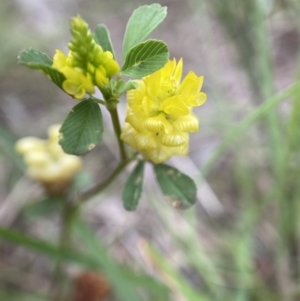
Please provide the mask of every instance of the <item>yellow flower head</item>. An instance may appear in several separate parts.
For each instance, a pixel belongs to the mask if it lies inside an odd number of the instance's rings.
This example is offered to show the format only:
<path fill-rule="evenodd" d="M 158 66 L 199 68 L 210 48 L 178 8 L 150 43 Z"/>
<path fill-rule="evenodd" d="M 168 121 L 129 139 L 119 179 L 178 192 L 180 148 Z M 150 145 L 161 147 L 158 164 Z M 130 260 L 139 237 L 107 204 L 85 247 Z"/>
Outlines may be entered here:
<path fill-rule="evenodd" d="M 25 137 L 16 142 L 16 151 L 22 155 L 23 155 L 25 163 L 27 167 L 27 172 L 30 177 L 38 181 L 46 184 L 53 183 L 67 182 L 71 180 L 81 167 L 81 159 L 78 157 L 64 153 L 61 147 L 58 143 L 59 139 L 59 131 L 60 125 L 56 124 L 48 128 L 48 139 L 44 140 L 34 137 Z"/>
<path fill-rule="evenodd" d="M 72 55 L 70 52 L 67 58 L 64 53 L 60 50 L 56 50 L 56 54 L 54 56 L 53 63 L 53 67 L 60 71 L 65 75 L 66 79 L 63 83 L 62 86 L 65 92 L 73 96 L 77 99 L 82 99 L 87 92 L 94 93 L 94 85 L 91 77 L 89 73 L 85 74 L 85 72 L 79 68 L 73 67 L 70 62 L 72 57 Z"/>
<path fill-rule="evenodd" d="M 95 85 L 101 88 L 109 83 L 110 78 L 119 73 L 120 68 L 118 62 L 113 57 L 112 53 L 108 51 L 104 52 L 101 46 L 96 43 L 87 23 L 78 15 L 70 20 L 72 39 L 68 45 L 69 51 L 67 58 L 62 51 L 56 50 L 53 60 L 53 64 L 52 66 L 64 74 L 66 78 L 62 85 L 64 91 L 78 99 L 82 99 L 86 92 L 94 93 L 94 87 Z"/>
<path fill-rule="evenodd" d="M 139 86 L 134 90 L 127 91 L 127 96 L 128 104 L 125 125 L 122 131 L 121 139 L 125 142 L 141 152 L 145 158 L 151 160 L 155 163 L 160 163 L 168 159 L 174 155 L 186 155 L 188 151 L 189 136 L 187 132 L 194 132 L 199 130 L 199 122 L 196 116 L 192 112 L 193 107 L 202 105 L 206 99 L 206 93 L 200 92 L 203 81 L 203 76 L 198 77 L 194 72 L 190 71 L 180 84 L 183 63 L 181 58 L 177 64 L 175 58 L 173 61 L 168 61 L 166 65 L 161 69 L 137 82 Z"/>

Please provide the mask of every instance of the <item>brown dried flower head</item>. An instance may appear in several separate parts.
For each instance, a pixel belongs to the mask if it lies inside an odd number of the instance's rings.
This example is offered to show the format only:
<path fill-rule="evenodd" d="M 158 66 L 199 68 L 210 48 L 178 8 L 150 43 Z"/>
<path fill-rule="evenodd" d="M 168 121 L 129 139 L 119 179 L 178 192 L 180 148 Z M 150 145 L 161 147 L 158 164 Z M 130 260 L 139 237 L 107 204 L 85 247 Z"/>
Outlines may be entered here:
<path fill-rule="evenodd" d="M 98 273 L 94 272 L 83 272 L 77 276 L 74 280 L 74 293 L 72 301 L 103 301 L 106 297 L 110 295 L 110 286 L 106 278 L 102 275 Z"/>

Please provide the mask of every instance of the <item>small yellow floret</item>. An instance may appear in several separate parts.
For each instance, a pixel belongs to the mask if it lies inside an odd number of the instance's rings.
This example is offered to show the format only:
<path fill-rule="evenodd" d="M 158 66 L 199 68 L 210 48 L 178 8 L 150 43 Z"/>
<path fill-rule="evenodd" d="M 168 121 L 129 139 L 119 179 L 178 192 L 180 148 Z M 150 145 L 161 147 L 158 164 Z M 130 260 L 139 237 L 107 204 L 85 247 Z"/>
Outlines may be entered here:
<path fill-rule="evenodd" d="M 196 132 L 199 128 L 199 123 L 198 119 L 192 112 L 193 107 L 202 105 L 206 99 L 206 93 L 200 92 L 203 82 L 203 76 L 198 77 L 194 72 L 190 71 L 180 85 L 183 63 L 181 58 L 177 64 L 174 58 L 173 61 L 169 61 L 163 68 L 137 82 L 138 88 L 127 92 L 127 98 L 128 102 L 126 122 L 121 135 L 121 139 L 142 153 L 146 159 L 152 160 L 155 163 L 160 163 L 167 160 L 174 155 L 186 155 L 188 151 L 189 136 L 187 132 Z"/>
<path fill-rule="evenodd" d="M 65 92 L 73 96 L 77 99 L 82 99 L 87 92 L 94 93 L 94 85 L 90 74 L 86 74 L 79 68 L 75 68 L 70 65 L 72 60 L 65 56 L 65 55 L 61 50 L 56 50 L 56 54 L 54 56 L 53 63 L 53 67 L 63 73 L 66 78 L 62 85 Z M 70 52 L 69 54 L 71 57 L 72 55 Z"/>
<path fill-rule="evenodd" d="M 94 86 L 98 86 L 100 89 L 105 86 L 108 86 L 110 78 L 118 74 L 120 70 L 118 62 L 113 58 L 113 54 L 109 51 L 104 52 L 101 46 L 96 43 L 87 23 L 78 15 L 74 17 L 70 20 L 72 38 L 68 46 L 70 50 L 67 57 L 61 50 L 56 50 L 53 60 L 53 67 L 63 73 L 66 79 L 62 84 L 63 90 L 77 99 L 81 99 L 85 96 L 86 92 L 90 93 L 94 93 Z"/>
<path fill-rule="evenodd" d="M 99 66 L 95 71 L 95 82 L 98 87 L 101 87 L 108 84 L 109 81 L 108 80 L 107 74 L 105 68 L 103 66 Z"/>
<path fill-rule="evenodd" d="M 46 184 L 52 183 L 67 182 L 71 180 L 81 167 L 81 158 L 64 153 L 61 147 L 58 143 L 60 124 L 56 124 L 49 127 L 48 132 L 48 139 L 46 140 L 39 139 L 35 137 L 28 137 L 20 139 L 16 144 L 16 151 L 24 156 L 24 161 L 27 167 L 27 172 L 29 176 L 36 180 Z"/>

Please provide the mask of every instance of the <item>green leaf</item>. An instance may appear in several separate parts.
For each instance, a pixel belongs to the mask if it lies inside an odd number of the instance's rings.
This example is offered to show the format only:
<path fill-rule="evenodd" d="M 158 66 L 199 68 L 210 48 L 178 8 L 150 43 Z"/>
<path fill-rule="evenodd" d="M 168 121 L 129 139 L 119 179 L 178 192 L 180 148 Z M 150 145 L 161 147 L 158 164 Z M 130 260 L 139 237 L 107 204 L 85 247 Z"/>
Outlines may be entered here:
<path fill-rule="evenodd" d="M 157 279 L 150 277 L 152 276 L 144 275 L 139 273 L 137 274 L 132 270 L 127 269 L 127 270 L 124 269 L 122 270 L 124 277 L 136 286 L 137 290 L 141 292 L 146 298 L 144 299 L 149 300 L 170 300 L 169 297 L 170 293 L 169 289 L 166 285 L 165 283 L 161 282 Z"/>
<path fill-rule="evenodd" d="M 138 163 L 129 177 L 124 187 L 122 195 L 124 208 L 129 211 L 133 211 L 137 208 L 142 191 L 144 170 L 144 161 L 139 161 Z"/>
<path fill-rule="evenodd" d="M 182 300 L 197 301 L 208 301 L 207 295 L 198 290 L 195 289 L 183 276 L 174 266 L 174 265 L 169 262 L 163 254 L 159 253 L 159 251 L 152 246 L 146 243 L 147 244 L 143 244 L 143 250 L 151 260 L 153 263 L 163 274 L 168 275 L 168 279 L 174 289 L 179 292 L 181 296 L 183 296 Z"/>
<path fill-rule="evenodd" d="M 66 79 L 64 75 L 56 69 L 52 67 L 52 61 L 46 54 L 34 49 L 30 48 L 29 49 L 25 49 L 19 54 L 18 59 L 18 63 L 19 63 L 28 67 L 32 69 L 39 70 L 45 73 L 56 85 L 62 89 L 62 84 L 65 79 Z"/>
<path fill-rule="evenodd" d="M 64 121 L 60 130 L 61 138 L 59 142 L 65 152 L 69 154 L 80 155 L 84 154 L 92 149 L 102 140 L 103 126 L 102 114 L 99 106 L 96 102 L 91 99 L 87 99 L 82 101 L 74 107 Z"/>
<path fill-rule="evenodd" d="M 127 24 L 124 37 L 123 44 L 123 49 L 122 53 L 123 61 L 125 61 L 127 54 L 131 48 L 135 46 L 146 38 L 163 20 L 166 16 L 167 12 L 167 8 L 163 7 L 159 4 L 153 3 L 155 4 L 142 6 L 136 9 L 131 16 Z"/>
<path fill-rule="evenodd" d="M 195 203 L 196 199 L 197 189 L 195 184 L 193 180 L 188 176 L 182 173 L 175 168 L 165 164 L 160 164 L 158 165 L 154 165 L 154 168 L 157 180 L 167 201 L 176 208 L 181 209 L 187 209 Z"/>
<path fill-rule="evenodd" d="M 96 28 L 93 36 L 96 43 L 101 46 L 104 51 L 110 51 L 113 55 L 114 59 L 116 59 L 115 53 L 113 47 L 111 40 L 109 31 L 107 27 L 103 24 L 99 24 Z"/>
<path fill-rule="evenodd" d="M 42 240 L 27 236 L 14 230 L 8 229 L 0 226 L 0 238 L 1 238 L 16 244 L 17 246 L 21 246 L 49 256 L 54 259 L 63 260 L 67 262 L 74 262 L 82 265 L 88 268 L 101 268 L 100 258 L 94 259 L 96 258 L 87 257 L 71 249 L 62 248 Z"/>
<path fill-rule="evenodd" d="M 130 90 L 135 89 L 139 86 L 138 85 L 137 83 L 130 80 L 126 82 L 123 80 L 119 80 L 116 85 L 116 89 L 119 94 L 121 94 Z"/>
<path fill-rule="evenodd" d="M 169 57 L 168 47 L 164 42 L 156 40 L 149 40 L 144 42 L 137 45 L 130 50 L 126 57 L 125 62 L 121 70 L 121 74 L 134 78 L 140 78 L 152 73 L 158 70 L 164 66 L 167 62 Z"/>
<path fill-rule="evenodd" d="M 18 57 L 18 62 L 21 64 L 27 65 L 30 67 L 32 66 L 33 69 L 37 69 L 39 68 L 34 66 L 39 65 L 43 65 L 52 66 L 52 61 L 46 54 L 34 49 L 30 48 L 28 49 L 26 49 L 22 50 Z"/>

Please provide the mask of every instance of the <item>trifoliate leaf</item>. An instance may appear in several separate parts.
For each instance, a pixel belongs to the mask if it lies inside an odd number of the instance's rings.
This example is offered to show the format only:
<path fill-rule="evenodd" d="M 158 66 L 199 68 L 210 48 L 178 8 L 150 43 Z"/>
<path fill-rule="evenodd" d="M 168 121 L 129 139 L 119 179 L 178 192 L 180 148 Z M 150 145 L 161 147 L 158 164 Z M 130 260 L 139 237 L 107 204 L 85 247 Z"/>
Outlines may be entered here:
<path fill-rule="evenodd" d="M 59 143 L 62 147 L 65 152 L 69 154 L 77 155 L 81 155 L 86 153 L 92 150 L 102 139 L 103 127 L 103 123 L 102 114 L 99 106 L 96 102 L 91 99 L 87 99 L 82 101 L 74 107 L 64 121 L 60 130 L 61 137 Z"/>
<path fill-rule="evenodd" d="M 18 63 L 19 63 L 28 67 L 32 69 L 39 70 L 46 74 L 56 85 L 62 89 L 62 84 L 65 80 L 66 79 L 64 75 L 56 69 L 52 67 L 52 61 L 46 54 L 34 49 L 30 48 L 29 49 L 25 49 L 19 54 L 18 59 Z"/>
<path fill-rule="evenodd" d="M 143 185 L 144 165 L 144 161 L 139 161 L 138 163 L 129 177 L 124 187 L 122 195 L 124 208 L 129 211 L 133 211 L 137 208 L 142 191 Z"/>
<path fill-rule="evenodd" d="M 115 60 L 116 58 L 115 54 L 111 40 L 109 31 L 107 27 L 103 24 L 99 24 L 96 28 L 94 34 L 94 39 L 97 44 L 101 46 L 104 51 L 110 51 L 113 55 Z"/>
<path fill-rule="evenodd" d="M 160 164 L 158 165 L 154 165 L 154 169 L 158 183 L 167 201 L 174 207 L 180 209 L 187 209 L 195 203 L 196 199 L 197 189 L 195 184 L 193 180 L 188 176 L 182 173 L 175 168 L 165 164 Z"/>
<path fill-rule="evenodd" d="M 158 70 L 164 66 L 167 62 L 169 57 L 168 47 L 164 42 L 156 40 L 148 40 L 133 47 L 128 53 L 124 64 L 121 70 L 121 74 L 134 78 L 140 78 L 152 73 Z"/>
<path fill-rule="evenodd" d="M 155 4 L 149 5 L 141 6 L 134 11 L 129 20 L 126 27 L 123 43 L 123 47 L 122 56 L 124 61 L 130 49 L 143 41 L 163 20 L 167 14 L 167 8 L 163 7 L 159 4 L 153 3 Z"/>

